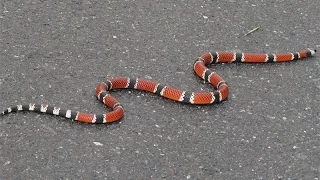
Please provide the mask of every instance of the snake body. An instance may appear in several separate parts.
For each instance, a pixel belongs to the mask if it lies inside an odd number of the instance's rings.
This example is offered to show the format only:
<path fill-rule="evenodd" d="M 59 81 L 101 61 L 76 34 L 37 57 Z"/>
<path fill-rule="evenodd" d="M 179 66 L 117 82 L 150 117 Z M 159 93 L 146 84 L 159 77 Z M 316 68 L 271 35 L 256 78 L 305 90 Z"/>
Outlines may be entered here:
<path fill-rule="evenodd" d="M 45 104 L 31 104 L 19 105 L 8 108 L 1 114 L 4 115 L 14 112 L 23 111 L 31 111 L 41 113 L 51 114 L 78 121 L 88 123 L 108 123 L 118 121 L 123 117 L 124 113 L 123 107 L 117 99 L 112 96 L 107 92 L 113 89 L 134 89 L 147 91 L 172 100 L 185 103 L 194 104 L 209 104 L 221 102 L 227 99 L 229 92 L 228 84 L 216 73 L 207 68 L 206 65 L 217 63 L 229 63 L 233 62 L 252 63 L 284 62 L 302 59 L 309 57 L 315 54 L 316 50 L 307 49 L 292 53 L 266 54 L 231 52 L 210 52 L 200 55 L 196 60 L 193 66 L 196 75 L 213 85 L 214 90 L 210 92 L 192 92 L 180 90 L 169 86 L 163 85 L 153 81 L 138 78 L 120 77 L 107 80 L 98 84 L 95 94 L 98 100 L 102 102 L 108 107 L 112 108 L 112 112 L 107 112 L 103 114 L 91 114 L 80 112 L 63 109 L 59 107 L 50 106 Z"/>

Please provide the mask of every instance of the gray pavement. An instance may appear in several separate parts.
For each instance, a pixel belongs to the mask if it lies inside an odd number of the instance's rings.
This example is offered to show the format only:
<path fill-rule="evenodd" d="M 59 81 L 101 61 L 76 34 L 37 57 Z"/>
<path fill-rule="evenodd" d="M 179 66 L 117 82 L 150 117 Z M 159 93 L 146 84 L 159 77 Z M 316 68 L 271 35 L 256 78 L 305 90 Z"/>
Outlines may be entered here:
<path fill-rule="evenodd" d="M 226 102 L 208 106 L 195 106 L 177 103 L 145 92 L 121 90 L 111 93 L 124 104 L 125 116 L 120 123 L 105 125 L 91 125 L 74 122 L 57 117 L 32 113 L 21 113 L 0 117 L 0 179 L 318 179 L 320 175 L 320 103 L 320 55 L 307 59 L 309 60 L 275 64 L 221 64 L 209 67 L 225 78 L 230 87 L 230 95 Z M 151 1 L 145 0 L 111 1 L 30 1 L 1 0 L 0 5 L 0 110 L 12 105 L 23 103 L 46 103 L 76 110 L 91 112 L 105 112 L 105 107 L 94 98 L 94 89 L 97 84 L 109 77 L 130 76 L 150 79 L 186 90 L 210 90 L 210 87 L 193 74 L 192 65 L 197 56 L 206 51 L 239 50 L 246 52 L 274 52 L 295 51 L 311 47 L 320 49 L 320 1 L 201 1 Z M 243 35 L 258 25 L 262 28 L 247 36 Z"/>

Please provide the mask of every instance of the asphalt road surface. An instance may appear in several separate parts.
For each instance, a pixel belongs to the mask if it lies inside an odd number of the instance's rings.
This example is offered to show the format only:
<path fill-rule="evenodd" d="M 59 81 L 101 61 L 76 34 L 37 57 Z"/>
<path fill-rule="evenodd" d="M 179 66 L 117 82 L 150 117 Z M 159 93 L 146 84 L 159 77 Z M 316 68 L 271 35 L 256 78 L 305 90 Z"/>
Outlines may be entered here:
<path fill-rule="evenodd" d="M 181 104 L 142 91 L 122 90 L 111 92 L 125 107 L 125 116 L 121 122 L 107 125 L 92 125 L 69 121 L 55 116 L 32 113 L 18 113 L 0 117 L 0 179 L 320 179 L 320 55 L 312 58 L 288 63 L 266 64 L 220 64 L 209 67 L 224 77 L 230 88 L 230 94 L 227 101 L 215 105 L 203 106 Z M 202 52 L 230 50 L 250 52 L 276 53 L 311 48 L 320 48 L 320 1 L 285 1 L 281 0 L 223 1 L 186 1 L 112 0 L 104 1 L 92 0 L 59 1 L 1 0 L 0 6 L 0 110 L 12 105 L 23 103 L 46 103 L 74 110 L 93 112 L 110 111 L 94 98 L 95 85 L 109 77 L 128 76 L 150 79 L 185 90 L 211 90 L 210 86 L 194 75 L 192 64 Z M 245 37 L 246 32 L 260 26 L 258 30 Z"/>

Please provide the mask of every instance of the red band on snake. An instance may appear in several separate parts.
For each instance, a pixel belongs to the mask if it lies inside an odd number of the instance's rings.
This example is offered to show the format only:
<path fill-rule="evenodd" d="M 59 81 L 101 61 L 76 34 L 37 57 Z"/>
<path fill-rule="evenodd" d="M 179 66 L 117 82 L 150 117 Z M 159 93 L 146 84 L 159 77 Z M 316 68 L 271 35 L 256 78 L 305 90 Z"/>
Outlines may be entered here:
<path fill-rule="evenodd" d="M 35 104 L 19 105 L 8 108 L 2 112 L 3 116 L 12 112 L 25 111 L 32 111 L 42 113 L 51 114 L 86 123 L 108 123 L 120 120 L 124 115 L 123 107 L 116 98 L 115 98 L 106 92 L 115 89 L 134 89 L 147 91 L 172 100 L 184 103 L 195 104 L 209 104 L 221 102 L 227 99 L 229 92 L 228 84 L 216 73 L 207 68 L 206 65 L 217 63 L 229 63 L 233 62 L 252 63 L 275 62 L 281 62 L 290 61 L 307 58 L 315 54 L 316 50 L 308 49 L 293 53 L 269 54 L 242 53 L 240 52 L 221 52 L 205 53 L 198 57 L 194 64 L 194 70 L 197 76 L 210 83 L 215 89 L 211 92 L 190 92 L 181 90 L 168 86 L 160 84 L 154 81 L 136 78 L 121 77 L 110 79 L 105 82 L 101 82 L 96 88 L 96 97 L 108 107 L 112 108 L 112 112 L 107 112 L 103 114 L 90 114 L 68 110 L 62 109 L 44 104 L 39 105 Z"/>

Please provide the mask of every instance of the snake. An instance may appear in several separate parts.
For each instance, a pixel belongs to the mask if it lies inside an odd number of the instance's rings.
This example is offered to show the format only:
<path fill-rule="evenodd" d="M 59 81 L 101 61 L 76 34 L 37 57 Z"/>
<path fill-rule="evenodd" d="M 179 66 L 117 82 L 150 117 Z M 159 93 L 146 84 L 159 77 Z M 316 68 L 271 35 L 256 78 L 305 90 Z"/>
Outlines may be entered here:
<path fill-rule="evenodd" d="M 108 92 L 115 89 L 133 89 L 146 91 L 181 103 L 194 104 L 200 105 L 218 103 L 227 99 L 229 92 L 229 87 L 223 78 L 215 72 L 211 71 L 207 66 L 211 64 L 239 62 L 244 63 L 266 63 L 285 62 L 305 59 L 312 56 L 317 52 L 313 49 L 307 49 L 292 53 L 278 53 L 274 54 L 270 53 L 266 54 L 262 53 L 244 53 L 237 51 L 206 52 L 200 55 L 194 62 L 193 67 L 195 74 L 206 82 L 210 83 L 213 87 L 212 92 L 203 91 L 195 92 L 185 91 L 150 80 L 130 77 L 120 77 L 112 78 L 98 84 L 95 91 L 96 98 L 113 110 L 100 114 L 91 114 L 62 108 L 45 104 L 22 104 L 10 107 L 3 111 L 0 115 L 6 115 L 13 112 L 25 111 L 29 111 L 54 115 L 80 122 L 100 124 L 103 123 L 110 123 L 118 121 L 124 117 L 124 108 L 120 102 Z"/>

